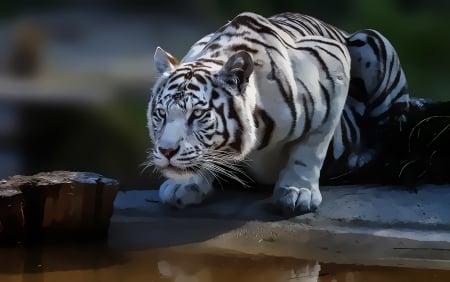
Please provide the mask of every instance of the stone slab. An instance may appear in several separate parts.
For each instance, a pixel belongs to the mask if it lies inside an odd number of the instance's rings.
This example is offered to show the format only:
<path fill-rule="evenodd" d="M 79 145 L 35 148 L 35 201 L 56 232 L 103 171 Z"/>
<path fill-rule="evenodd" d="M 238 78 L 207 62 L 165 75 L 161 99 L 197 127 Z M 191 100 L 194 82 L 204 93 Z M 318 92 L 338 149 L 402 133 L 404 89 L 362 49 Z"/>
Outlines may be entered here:
<path fill-rule="evenodd" d="M 110 235 L 110 245 L 121 248 L 184 247 L 196 251 L 220 251 L 293 257 L 307 259 L 315 259 L 326 262 L 389 265 L 450 269 L 450 190 L 450 186 L 425 185 L 418 188 L 417 192 L 412 192 L 402 187 L 367 186 L 339 186 L 322 188 L 324 201 L 317 212 L 291 218 L 287 218 L 274 214 L 269 191 L 243 190 L 218 190 L 214 198 L 202 205 L 179 210 L 160 204 L 156 190 L 145 190 L 121 192 L 117 195 L 114 214 L 111 220 Z"/>

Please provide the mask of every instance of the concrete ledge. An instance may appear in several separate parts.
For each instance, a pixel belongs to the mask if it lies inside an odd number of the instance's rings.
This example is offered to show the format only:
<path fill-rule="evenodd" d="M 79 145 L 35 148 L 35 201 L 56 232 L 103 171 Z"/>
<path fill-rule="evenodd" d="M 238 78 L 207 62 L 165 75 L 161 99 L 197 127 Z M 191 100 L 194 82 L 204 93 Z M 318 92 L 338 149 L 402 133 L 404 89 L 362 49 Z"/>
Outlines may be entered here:
<path fill-rule="evenodd" d="M 288 219 L 272 214 L 270 202 L 270 192 L 242 190 L 218 191 L 213 199 L 203 205 L 180 210 L 167 207 L 158 202 L 157 190 L 132 191 L 119 193 L 115 202 L 115 209 L 110 229 L 110 245 L 121 248 L 182 247 L 197 251 L 222 251 L 313 259 L 327 262 L 390 265 L 450 269 L 450 196 L 450 186 L 427 185 L 420 188 L 416 194 L 399 187 L 357 186 L 322 187 L 324 201 L 317 212 Z"/>

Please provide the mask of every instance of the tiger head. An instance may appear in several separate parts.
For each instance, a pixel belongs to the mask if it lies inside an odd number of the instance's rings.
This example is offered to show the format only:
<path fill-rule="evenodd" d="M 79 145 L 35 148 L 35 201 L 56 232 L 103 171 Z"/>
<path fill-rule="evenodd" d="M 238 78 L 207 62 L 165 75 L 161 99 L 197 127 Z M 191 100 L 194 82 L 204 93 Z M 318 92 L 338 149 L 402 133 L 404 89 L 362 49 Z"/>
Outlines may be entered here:
<path fill-rule="evenodd" d="M 154 56 L 156 68 L 160 75 L 154 86 L 147 113 L 148 125 L 153 146 L 150 157 L 153 165 L 169 178 L 181 179 L 204 173 L 226 172 L 227 165 L 243 159 L 256 144 L 256 135 L 253 114 L 256 102 L 252 83 L 253 63 L 252 58 L 246 51 L 237 52 L 226 60 L 202 58 L 191 62 L 181 63 L 171 55 L 158 47 Z"/>

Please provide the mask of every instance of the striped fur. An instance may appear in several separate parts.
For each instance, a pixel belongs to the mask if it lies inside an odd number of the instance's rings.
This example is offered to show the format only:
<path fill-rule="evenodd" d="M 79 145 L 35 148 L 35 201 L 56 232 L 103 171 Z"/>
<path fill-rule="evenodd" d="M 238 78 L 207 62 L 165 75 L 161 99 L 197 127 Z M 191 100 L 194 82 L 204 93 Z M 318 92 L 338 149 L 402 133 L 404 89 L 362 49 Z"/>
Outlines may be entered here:
<path fill-rule="evenodd" d="M 290 214 L 313 210 L 320 204 L 321 198 L 318 183 L 324 160 L 327 160 L 322 172 L 322 177 L 332 177 L 365 165 L 376 156 L 376 140 L 371 132 L 391 120 L 403 121 L 409 102 L 406 80 L 394 48 L 379 32 L 364 29 L 351 35 L 307 15 L 287 13 L 267 18 L 251 13 L 242 13 L 215 32 L 206 36 L 193 45 L 188 53 L 180 62 L 158 47 L 155 55 L 155 64 L 161 75 L 154 87 L 148 110 L 150 135 L 153 142 L 152 162 L 168 179 L 159 190 L 162 201 L 178 206 L 199 203 L 211 193 L 211 180 L 221 174 L 237 178 L 241 171 L 236 162 L 244 161 L 252 178 L 261 183 L 274 184 L 274 202 L 285 212 Z"/>

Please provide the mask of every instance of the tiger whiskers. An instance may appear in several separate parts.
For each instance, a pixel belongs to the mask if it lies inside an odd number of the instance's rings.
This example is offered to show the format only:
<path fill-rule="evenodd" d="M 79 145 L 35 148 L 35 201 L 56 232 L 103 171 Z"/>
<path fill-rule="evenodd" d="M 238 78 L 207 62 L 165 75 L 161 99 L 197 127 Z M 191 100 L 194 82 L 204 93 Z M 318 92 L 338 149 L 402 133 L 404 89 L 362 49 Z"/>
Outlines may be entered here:
<path fill-rule="evenodd" d="M 450 116 L 440 115 L 436 115 L 438 116 L 431 116 L 424 119 L 423 119 L 414 126 L 411 130 L 408 137 L 408 152 L 411 152 L 411 144 L 413 136 L 414 133 L 417 140 L 420 137 L 421 125 L 430 121 L 433 119 L 438 118 L 450 118 Z M 450 125 L 448 125 L 438 133 L 427 146 L 431 145 L 438 137 L 448 129 Z"/>
<path fill-rule="evenodd" d="M 153 167 L 152 172 L 152 174 L 159 173 L 159 169 L 155 166 L 154 165 L 154 160 L 152 154 L 153 149 L 149 149 L 147 150 L 146 151 L 147 155 L 146 160 L 139 165 L 142 168 L 140 172 L 142 174 L 151 167 Z"/>
<path fill-rule="evenodd" d="M 222 186 L 221 180 L 225 180 L 227 178 L 235 181 L 245 187 L 250 187 L 249 183 L 254 181 L 244 170 L 245 165 L 248 165 L 248 159 L 237 161 L 231 152 L 216 150 L 206 151 L 198 162 L 192 165 L 186 166 L 180 166 L 179 168 L 182 172 L 188 174 L 194 171 L 208 182 L 208 184 L 211 184 L 212 179 L 216 179 Z M 152 173 L 162 174 L 162 169 L 155 166 L 153 156 L 150 149 L 147 152 L 147 158 L 140 166 L 142 167 L 141 174 L 142 174 L 151 167 L 153 168 Z"/>
<path fill-rule="evenodd" d="M 436 135 L 427 145 L 427 146 L 431 146 L 434 142 L 435 141 L 446 131 L 450 128 L 450 124 L 447 125 L 440 131 Z"/>
<path fill-rule="evenodd" d="M 406 161 L 402 162 L 402 163 L 406 162 L 407 163 L 403 165 L 399 173 L 398 178 L 401 178 L 404 171 L 407 167 L 415 163 L 416 162 L 418 161 L 416 160 L 409 160 L 411 161 Z"/>
<path fill-rule="evenodd" d="M 198 174 L 209 184 L 207 185 L 212 185 L 212 181 L 213 179 L 217 179 L 217 175 L 213 172 L 206 170 L 200 168 L 202 167 L 198 166 L 196 166 L 194 167 L 198 170 Z M 210 176 L 212 177 L 209 177 Z"/>
<path fill-rule="evenodd" d="M 247 160 L 239 161 L 236 160 L 231 153 L 224 151 L 212 150 L 205 153 L 202 158 L 202 162 L 201 167 L 205 170 L 212 176 L 220 182 L 221 176 L 227 177 L 237 182 L 243 186 L 248 187 L 250 186 L 247 181 L 253 182 L 253 179 L 245 172 L 244 168 Z M 246 180 L 241 177 L 239 176 L 243 176 Z"/>

